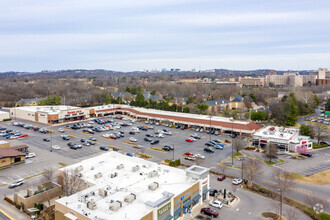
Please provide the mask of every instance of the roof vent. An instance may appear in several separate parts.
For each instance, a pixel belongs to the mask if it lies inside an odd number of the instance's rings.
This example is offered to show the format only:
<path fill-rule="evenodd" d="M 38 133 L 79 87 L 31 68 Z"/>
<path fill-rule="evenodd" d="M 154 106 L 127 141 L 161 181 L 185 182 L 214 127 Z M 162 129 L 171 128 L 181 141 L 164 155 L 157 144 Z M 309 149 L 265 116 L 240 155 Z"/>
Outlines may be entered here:
<path fill-rule="evenodd" d="M 115 172 L 115 173 L 110 174 L 110 178 L 114 178 L 119 174 Z"/>
<path fill-rule="evenodd" d="M 117 211 L 118 209 L 122 207 L 122 202 L 118 200 L 110 204 L 109 209 L 113 211 Z"/>
<path fill-rule="evenodd" d="M 132 172 L 136 172 L 136 171 L 140 170 L 140 169 L 139 165 L 135 165 L 137 166 L 132 167 Z"/>
<path fill-rule="evenodd" d="M 96 179 L 101 178 L 103 176 L 101 172 L 100 172 L 94 175 L 95 180 Z"/>
<path fill-rule="evenodd" d="M 117 166 L 117 169 L 123 169 L 125 167 L 123 166 L 125 165 L 121 164 Z"/>
<path fill-rule="evenodd" d="M 155 189 L 159 188 L 159 183 L 155 182 L 154 182 L 148 185 L 148 187 L 149 190 L 157 190 Z"/>
<path fill-rule="evenodd" d="M 83 170 L 83 166 L 81 165 L 76 168 L 78 170 L 76 171 L 80 171 L 79 172 Z"/>
<path fill-rule="evenodd" d="M 91 201 L 87 202 L 87 208 L 92 209 L 90 210 L 95 210 L 96 208 L 96 204 L 94 200 L 92 199 Z"/>
<path fill-rule="evenodd" d="M 131 194 L 124 197 L 124 201 L 128 203 L 132 203 L 135 199 L 136 201 L 136 195 L 132 193 Z"/>

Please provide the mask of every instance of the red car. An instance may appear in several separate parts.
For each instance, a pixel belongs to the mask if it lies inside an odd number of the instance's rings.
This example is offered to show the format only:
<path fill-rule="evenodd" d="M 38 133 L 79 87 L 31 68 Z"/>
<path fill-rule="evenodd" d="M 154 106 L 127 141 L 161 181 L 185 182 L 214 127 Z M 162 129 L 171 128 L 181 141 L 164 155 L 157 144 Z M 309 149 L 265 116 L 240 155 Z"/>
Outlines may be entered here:
<path fill-rule="evenodd" d="M 28 137 L 28 135 L 26 134 L 24 134 L 18 137 L 21 138 Z"/>
<path fill-rule="evenodd" d="M 212 217 L 218 217 L 219 213 L 219 212 L 214 209 L 208 208 L 202 208 L 201 211 L 201 213 Z"/>
<path fill-rule="evenodd" d="M 225 180 L 226 176 L 224 175 L 219 175 L 217 178 L 218 181 L 221 181 Z"/>
<path fill-rule="evenodd" d="M 114 135 L 111 135 L 110 138 L 112 139 L 116 139 L 118 138 Z"/>
<path fill-rule="evenodd" d="M 191 139 L 189 138 L 184 140 L 187 142 L 195 142 Z"/>
<path fill-rule="evenodd" d="M 183 156 L 193 156 L 193 154 L 189 152 L 187 152 L 183 154 L 185 155 Z"/>

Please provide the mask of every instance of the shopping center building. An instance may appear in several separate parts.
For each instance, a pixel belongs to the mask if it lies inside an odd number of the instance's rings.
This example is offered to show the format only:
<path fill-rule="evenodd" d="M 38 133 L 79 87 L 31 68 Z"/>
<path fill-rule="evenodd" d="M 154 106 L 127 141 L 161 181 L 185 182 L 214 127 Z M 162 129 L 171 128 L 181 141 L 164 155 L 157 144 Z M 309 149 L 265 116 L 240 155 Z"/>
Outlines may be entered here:
<path fill-rule="evenodd" d="M 209 169 L 200 166 L 194 165 L 184 170 L 159 164 L 135 157 L 130 157 L 113 151 L 83 161 L 79 163 L 60 169 L 58 177 L 58 183 L 63 185 L 63 179 L 61 173 L 67 173 L 68 170 L 77 170 L 79 174 L 75 173 L 83 181 L 82 185 L 84 189 L 70 196 L 61 198 L 55 202 L 55 219 L 60 220 L 67 220 L 103 219 L 158 220 L 183 219 L 183 216 L 190 213 L 193 209 L 202 204 L 204 200 L 209 199 Z"/>
<path fill-rule="evenodd" d="M 308 150 L 312 149 L 312 142 L 309 136 L 303 136 L 299 134 L 299 129 L 297 128 L 289 128 L 269 126 L 259 130 L 255 133 L 253 134 L 252 139 L 252 144 L 257 147 L 264 148 L 265 148 L 267 144 L 273 144 L 277 145 L 280 150 L 284 151 L 289 152 L 289 151 L 296 152 L 298 146 L 306 146 Z"/>

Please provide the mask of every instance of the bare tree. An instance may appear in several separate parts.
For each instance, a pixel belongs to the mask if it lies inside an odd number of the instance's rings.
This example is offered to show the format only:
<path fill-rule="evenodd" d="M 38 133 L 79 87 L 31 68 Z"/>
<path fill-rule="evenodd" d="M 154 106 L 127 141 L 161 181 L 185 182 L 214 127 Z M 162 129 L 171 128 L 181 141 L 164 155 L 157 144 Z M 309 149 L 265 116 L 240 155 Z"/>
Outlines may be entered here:
<path fill-rule="evenodd" d="M 225 169 L 226 171 L 227 166 L 223 165 L 219 165 L 219 167 L 221 171 L 222 174 L 225 174 Z"/>
<path fill-rule="evenodd" d="M 249 185 L 252 186 L 253 182 L 254 179 L 256 175 L 258 175 L 261 171 L 261 165 L 259 161 L 255 159 L 246 158 L 245 166 L 246 170 L 246 174 L 248 181 Z"/>
<path fill-rule="evenodd" d="M 80 173 L 78 169 L 77 168 L 75 169 L 66 169 L 61 171 L 60 175 L 62 179 L 62 184 L 63 190 L 66 196 L 72 195 L 75 192 L 79 191 L 81 188 L 84 182 L 80 177 Z"/>
<path fill-rule="evenodd" d="M 296 208 L 292 207 L 293 206 L 288 206 L 286 209 L 286 214 L 287 220 L 296 220 L 297 218 L 297 213 L 298 215 Z"/>
<path fill-rule="evenodd" d="M 326 125 L 321 123 L 315 123 L 313 126 L 313 131 L 314 135 L 318 142 L 318 146 L 320 143 L 320 141 L 328 135 L 329 135 L 327 129 Z"/>
<path fill-rule="evenodd" d="M 235 194 L 238 188 L 238 185 L 231 184 L 232 193 Z"/>
<path fill-rule="evenodd" d="M 232 142 L 232 146 L 233 148 L 237 153 L 244 148 L 245 144 L 245 143 L 242 139 L 238 138 L 234 138 Z"/>
<path fill-rule="evenodd" d="M 269 143 L 271 144 L 267 144 L 266 146 L 265 153 L 266 156 L 269 160 L 271 163 L 272 158 L 276 158 L 277 157 L 277 153 L 278 149 L 276 145 Z"/>
<path fill-rule="evenodd" d="M 51 182 L 53 178 L 55 171 L 53 168 L 47 168 L 45 169 L 44 170 L 43 175 L 44 179 L 48 182 Z"/>
<path fill-rule="evenodd" d="M 295 183 L 293 180 L 293 176 L 288 172 L 279 168 L 276 168 L 273 172 L 273 179 L 280 193 L 281 199 L 283 202 L 283 197 L 293 188 L 295 187 Z"/>

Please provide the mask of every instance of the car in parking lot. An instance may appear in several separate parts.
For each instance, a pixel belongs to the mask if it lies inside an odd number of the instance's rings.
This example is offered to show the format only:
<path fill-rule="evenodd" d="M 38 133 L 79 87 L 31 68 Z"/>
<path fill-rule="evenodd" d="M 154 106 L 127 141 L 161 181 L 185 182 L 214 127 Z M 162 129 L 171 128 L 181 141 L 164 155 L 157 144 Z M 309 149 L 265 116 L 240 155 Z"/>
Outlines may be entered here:
<path fill-rule="evenodd" d="M 195 160 L 195 156 L 188 156 L 184 158 L 187 160 L 195 161 L 193 160 Z"/>
<path fill-rule="evenodd" d="M 136 156 L 132 153 L 128 153 L 130 152 L 126 153 L 126 155 L 131 157 L 135 157 Z"/>
<path fill-rule="evenodd" d="M 91 136 L 89 139 L 89 140 L 93 141 L 97 141 L 96 138 Z"/>
<path fill-rule="evenodd" d="M 218 195 L 219 195 L 219 191 L 215 189 L 210 189 L 209 191 L 209 195 L 215 197 Z"/>
<path fill-rule="evenodd" d="M 232 180 L 232 184 L 234 185 L 238 185 L 242 183 L 244 181 L 240 178 L 236 178 Z"/>
<path fill-rule="evenodd" d="M 87 144 L 88 143 L 91 145 L 95 145 L 95 142 L 90 140 L 87 140 Z"/>
<path fill-rule="evenodd" d="M 90 143 L 86 141 L 86 142 L 83 143 L 84 146 L 90 146 Z"/>
<path fill-rule="evenodd" d="M 9 185 L 9 188 L 13 188 L 21 185 L 24 183 L 24 179 L 20 179 L 16 180 Z"/>
<path fill-rule="evenodd" d="M 137 139 L 133 137 L 131 137 L 130 136 L 129 141 L 133 142 L 137 142 Z"/>
<path fill-rule="evenodd" d="M 190 138 L 185 139 L 186 142 L 194 142 L 194 139 Z"/>
<path fill-rule="evenodd" d="M 307 157 L 312 157 L 312 154 L 308 152 L 303 152 L 305 153 L 301 153 L 299 154 Z"/>
<path fill-rule="evenodd" d="M 105 146 L 100 146 L 100 150 L 107 151 L 109 150 L 109 148 Z"/>
<path fill-rule="evenodd" d="M 218 181 L 221 181 L 225 180 L 226 176 L 224 175 L 219 175 L 217 178 Z"/>
<path fill-rule="evenodd" d="M 151 138 L 145 137 L 144 140 L 145 141 L 151 142 L 153 140 Z"/>
<path fill-rule="evenodd" d="M 210 208 L 202 208 L 200 212 L 203 214 L 213 217 L 218 217 L 219 213 L 219 212 L 214 209 Z"/>
<path fill-rule="evenodd" d="M 59 127 L 58 132 L 63 133 L 66 131 L 62 128 L 60 128 Z"/>
<path fill-rule="evenodd" d="M 54 145 L 53 144 L 52 149 L 56 150 L 60 150 L 60 146 L 56 145 Z"/>
<path fill-rule="evenodd" d="M 81 143 L 82 141 L 82 143 L 87 141 L 87 139 L 86 138 L 82 138 L 80 141 Z"/>
<path fill-rule="evenodd" d="M 36 156 L 36 154 L 32 152 L 28 152 L 27 154 L 26 152 L 25 158 L 32 158 Z"/>
<path fill-rule="evenodd" d="M 184 156 L 194 156 L 194 154 L 190 152 L 186 152 L 185 154 L 184 152 Z"/>
<path fill-rule="evenodd" d="M 224 146 L 223 144 L 217 144 L 213 146 L 216 150 L 217 149 L 223 150 Z"/>
<path fill-rule="evenodd" d="M 201 154 L 195 154 L 195 157 L 199 159 L 205 159 L 205 156 Z"/>
<path fill-rule="evenodd" d="M 50 142 L 50 139 L 48 138 L 43 138 L 43 141 L 48 142 Z"/>
<path fill-rule="evenodd" d="M 330 142 L 326 141 L 323 141 L 319 143 L 322 145 L 324 144 L 325 146 L 325 144 L 329 146 L 330 146 Z"/>
<path fill-rule="evenodd" d="M 150 143 L 152 145 L 160 143 L 159 142 L 159 140 L 152 140 Z"/>
<path fill-rule="evenodd" d="M 70 147 L 74 145 L 74 143 L 70 142 L 69 142 L 66 144 Z"/>
<path fill-rule="evenodd" d="M 209 141 L 210 142 L 205 143 L 206 146 L 214 146 L 215 144 L 214 143 Z"/>
<path fill-rule="evenodd" d="M 21 138 L 28 137 L 28 135 L 27 134 L 23 134 L 18 137 Z"/>
<path fill-rule="evenodd" d="M 153 137 L 153 135 L 148 133 L 149 134 L 144 135 L 147 137 Z"/>
<path fill-rule="evenodd" d="M 220 208 L 218 209 L 222 208 L 223 205 L 221 201 L 217 200 L 214 200 L 210 201 L 209 205 L 216 208 Z"/>
<path fill-rule="evenodd" d="M 205 152 L 214 153 L 214 150 L 210 148 L 204 148 L 204 150 Z"/>

